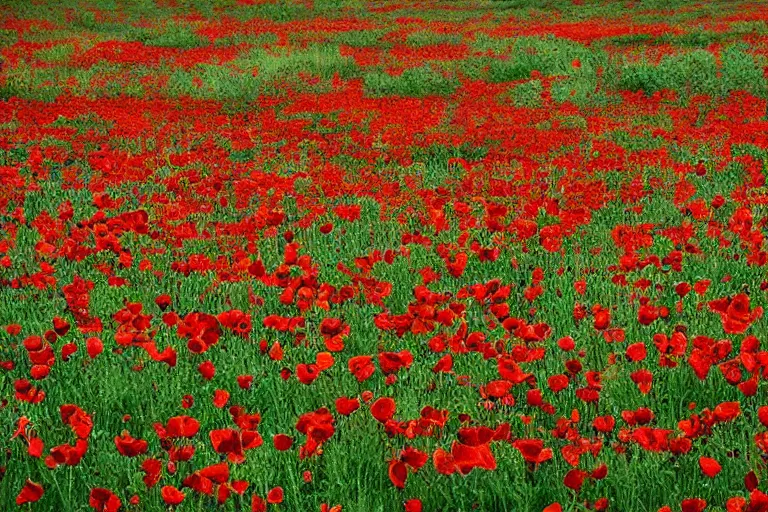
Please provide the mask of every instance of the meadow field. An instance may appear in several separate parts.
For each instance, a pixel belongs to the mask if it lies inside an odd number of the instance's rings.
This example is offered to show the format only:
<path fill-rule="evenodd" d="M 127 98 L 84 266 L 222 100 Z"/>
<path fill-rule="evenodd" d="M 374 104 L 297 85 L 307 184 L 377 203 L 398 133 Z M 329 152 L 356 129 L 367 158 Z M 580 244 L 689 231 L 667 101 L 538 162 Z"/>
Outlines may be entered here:
<path fill-rule="evenodd" d="M 653 0 L 364 1 L 358 0 L 0 0 L 0 511 L 448 512 L 768 512 L 768 69 L 768 6 L 765 2 Z"/>

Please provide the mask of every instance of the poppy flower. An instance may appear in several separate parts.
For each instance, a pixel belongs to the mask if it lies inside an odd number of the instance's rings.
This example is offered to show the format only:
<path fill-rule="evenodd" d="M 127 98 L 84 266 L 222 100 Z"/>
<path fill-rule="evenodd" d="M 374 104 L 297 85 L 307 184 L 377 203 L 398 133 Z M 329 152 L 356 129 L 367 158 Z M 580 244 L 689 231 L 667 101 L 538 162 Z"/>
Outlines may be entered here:
<path fill-rule="evenodd" d="M 741 408 L 739 402 L 724 402 L 717 405 L 714 410 L 714 415 L 715 419 L 719 422 L 728 422 L 733 420 L 738 417 L 741 413 Z"/>
<path fill-rule="evenodd" d="M 154 487 L 160 480 L 162 473 L 162 462 L 153 458 L 147 458 L 142 463 L 141 468 L 144 473 L 143 481 L 148 488 Z"/>
<path fill-rule="evenodd" d="M 575 340 L 570 336 L 565 336 L 567 337 L 560 338 L 557 343 L 559 348 L 565 351 L 569 351 L 574 350 L 575 346 Z"/>
<path fill-rule="evenodd" d="M 378 357 L 379 366 L 385 375 L 392 374 L 398 371 L 402 368 L 409 368 L 413 361 L 413 356 L 409 350 L 399 352 L 381 352 Z"/>
<path fill-rule="evenodd" d="M 218 408 L 223 408 L 229 400 L 230 394 L 228 391 L 220 389 L 214 390 L 213 405 Z"/>
<path fill-rule="evenodd" d="M 250 333 L 252 326 L 250 315 L 239 310 L 231 310 L 219 314 L 216 318 L 220 322 L 221 326 L 230 330 L 240 336 L 246 336 Z"/>
<path fill-rule="evenodd" d="M 252 375 L 239 375 L 237 379 L 238 386 L 242 389 L 246 390 L 251 388 L 254 378 Z"/>
<path fill-rule="evenodd" d="M 134 457 L 146 453 L 148 449 L 148 445 L 147 441 L 139 439 L 134 439 L 127 431 L 123 431 L 122 435 L 114 438 L 114 441 L 118 451 L 122 455 L 128 457 Z"/>
<path fill-rule="evenodd" d="M 37 502 L 44 495 L 44 490 L 42 486 L 28 479 L 25 484 L 17 496 L 15 501 L 18 506 L 25 504 Z"/>
<path fill-rule="evenodd" d="M 103 342 L 99 338 L 95 337 L 89 337 L 86 341 L 86 351 L 91 359 L 95 359 L 97 356 L 103 352 L 104 348 Z"/>
<path fill-rule="evenodd" d="M 417 498 L 407 500 L 404 504 L 404 512 L 422 512 L 423 508 L 422 501 Z"/>
<path fill-rule="evenodd" d="M 720 315 L 724 331 L 728 334 L 739 334 L 743 333 L 749 328 L 751 324 L 762 316 L 763 312 L 763 308 L 759 306 L 750 311 L 750 297 L 742 293 L 732 297 L 728 297 L 711 301 L 708 303 L 710 310 Z"/>
<path fill-rule="evenodd" d="M 765 427 L 768 428 L 768 406 L 762 406 L 758 408 L 758 419 L 761 424 Z"/>
<path fill-rule="evenodd" d="M 604 463 L 596 467 L 589 475 L 589 477 L 595 480 L 602 480 L 607 476 L 608 472 L 608 466 Z"/>
<path fill-rule="evenodd" d="M 495 458 L 491 452 L 489 444 L 468 445 L 455 441 L 451 445 L 451 455 L 456 468 L 461 474 L 466 475 L 476 468 L 488 470 L 495 470 L 497 466 Z"/>
<path fill-rule="evenodd" d="M 65 404 L 60 407 L 60 414 L 63 423 L 69 425 L 76 436 L 80 439 L 84 439 L 88 438 L 92 430 L 93 426 L 92 418 L 79 407 L 71 404 Z"/>
<path fill-rule="evenodd" d="M 164 502 L 168 505 L 172 506 L 179 505 L 185 499 L 185 494 L 172 486 L 168 485 L 161 488 L 161 495 Z"/>
<path fill-rule="evenodd" d="M 699 465 L 703 474 L 710 478 L 714 478 L 722 470 L 722 466 L 718 462 L 718 461 L 712 458 L 702 456 L 699 459 Z"/>
<path fill-rule="evenodd" d="M 625 354 L 628 360 L 633 362 L 637 362 L 642 361 L 646 358 L 647 354 L 647 350 L 645 344 L 641 342 L 637 342 L 629 345 L 626 350 Z"/>
<path fill-rule="evenodd" d="M 702 512 L 707 508 L 707 503 L 704 499 L 698 498 L 691 498 L 681 501 L 681 512 Z"/>
<path fill-rule="evenodd" d="M 155 298 L 155 303 L 163 312 L 170 306 L 172 302 L 172 298 L 167 294 L 161 294 Z"/>
<path fill-rule="evenodd" d="M 581 488 L 585 479 L 589 475 L 584 471 L 576 469 L 570 469 L 564 478 L 564 485 L 570 489 L 578 492 Z"/>
<path fill-rule="evenodd" d="M 559 393 L 568 387 L 570 381 L 567 376 L 562 374 L 558 374 L 549 377 L 547 381 L 548 386 L 551 391 L 555 393 Z"/>
<path fill-rule="evenodd" d="M 300 459 L 302 459 L 319 454 L 323 443 L 332 437 L 335 431 L 334 423 L 334 419 L 327 409 L 321 408 L 315 411 L 303 414 L 299 419 L 296 425 L 296 429 L 307 436 L 306 443 L 300 448 L 299 455 Z"/>
<path fill-rule="evenodd" d="M 319 371 L 324 371 L 330 369 L 333 365 L 335 361 L 331 353 L 327 352 L 319 352 L 316 356 L 316 361 L 315 363 Z"/>
<path fill-rule="evenodd" d="M 46 365 L 34 365 L 30 370 L 30 376 L 35 380 L 41 380 L 48 376 L 50 372 L 50 366 Z"/>
<path fill-rule="evenodd" d="M 513 447 L 517 449 L 522 455 L 526 462 L 534 464 L 539 464 L 551 459 L 553 455 L 551 448 L 544 448 L 544 444 L 543 440 L 537 439 L 521 439 L 513 442 Z"/>
<path fill-rule="evenodd" d="M 220 429 L 210 431 L 209 435 L 213 448 L 217 453 L 226 454 L 231 462 L 236 463 L 241 463 L 244 459 L 244 450 L 240 433 L 232 429 Z"/>
<path fill-rule="evenodd" d="M 652 385 L 653 378 L 653 374 L 649 370 L 645 369 L 641 369 L 636 371 L 632 372 L 630 376 L 632 381 L 636 384 L 641 393 L 646 394 L 650 392 Z"/>
<path fill-rule="evenodd" d="M 408 474 L 407 467 L 405 463 L 399 460 L 394 459 L 390 461 L 388 471 L 389 478 L 395 487 L 402 489 L 405 487 L 405 482 Z"/>
<path fill-rule="evenodd" d="M 395 415 L 396 406 L 395 401 L 389 397 L 381 397 L 374 402 L 371 407 L 371 413 L 374 418 L 381 423 L 384 423 Z"/>
<path fill-rule="evenodd" d="M 296 375 L 299 381 L 303 384 L 308 385 L 315 381 L 319 375 L 320 370 L 316 364 L 299 364 L 296 368 Z"/>
<path fill-rule="evenodd" d="M 208 381 L 212 380 L 215 374 L 216 369 L 213 363 L 209 360 L 202 363 L 198 366 L 198 371 L 203 378 Z"/>
<path fill-rule="evenodd" d="M 122 503 L 118 496 L 108 489 L 102 488 L 94 488 L 90 490 L 89 501 L 89 506 L 98 512 L 116 512 L 121 508 Z"/>
<path fill-rule="evenodd" d="M 603 416 L 597 417 L 593 420 L 593 427 L 599 432 L 607 433 L 613 431 L 615 424 L 615 419 L 611 416 Z"/>
<path fill-rule="evenodd" d="M 610 310 L 606 309 L 599 305 L 593 306 L 594 323 L 594 329 L 601 331 L 606 329 L 610 326 L 611 320 Z"/>
<path fill-rule="evenodd" d="M 254 493 L 251 500 L 251 512 L 266 512 L 267 508 L 267 504 L 265 500 L 259 496 Z"/>
<path fill-rule="evenodd" d="M 277 361 L 281 361 L 284 355 L 283 350 L 279 343 L 280 342 L 275 341 L 269 350 L 268 354 L 271 360 Z"/>
<path fill-rule="evenodd" d="M 451 354 L 446 354 L 445 356 L 441 357 L 432 369 L 432 372 L 437 373 L 448 373 L 452 371 L 453 363 L 453 358 Z"/>
<path fill-rule="evenodd" d="M 275 448 L 279 451 L 285 451 L 290 449 L 293 443 L 293 438 L 284 434 L 276 434 L 273 438 L 273 443 Z"/>
<path fill-rule="evenodd" d="M 275 487 L 270 490 L 267 495 L 267 502 L 271 504 L 279 504 L 283 502 L 284 497 L 284 493 L 282 487 Z"/>
<path fill-rule="evenodd" d="M 433 454 L 433 463 L 438 473 L 445 475 L 452 475 L 457 469 L 454 459 L 451 453 L 446 451 L 439 447 Z"/>
<path fill-rule="evenodd" d="M 336 409 L 338 413 L 344 416 L 348 416 L 355 411 L 360 407 L 360 401 L 356 398 L 339 397 L 335 403 Z"/>
<path fill-rule="evenodd" d="M 37 458 L 41 458 L 44 448 L 44 444 L 42 440 L 38 437 L 30 437 L 28 441 L 27 453 L 32 457 Z"/>

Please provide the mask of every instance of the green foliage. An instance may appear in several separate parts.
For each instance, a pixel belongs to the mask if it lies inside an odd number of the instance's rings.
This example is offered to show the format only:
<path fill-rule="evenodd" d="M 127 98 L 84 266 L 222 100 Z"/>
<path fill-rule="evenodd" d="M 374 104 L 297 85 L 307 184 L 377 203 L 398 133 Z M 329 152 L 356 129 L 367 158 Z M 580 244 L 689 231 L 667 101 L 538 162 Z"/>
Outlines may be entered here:
<path fill-rule="evenodd" d="M 384 43 L 381 42 L 381 37 L 385 35 L 387 31 L 381 30 L 354 30 L 350 31 L 342 32 L 333 36 L 333 40 L 335 44 L 344 45 L 355 47 L 380 46 Z"/>
<path fill-rule="evenodd" d="M 511 91 L 509 95 L 513 104 L 518 107 L 523 107 L 534 108 L 540 106 L 542 101 L 541 96 L 544 90 L 540 80 L 531 80 L 515 86 Z"/>
<path fill-rule="evenodd" d="M 66 63 L 74 51 L 74 48 L 72 44 L 62 44 L 60 45 L 56 45 L 49 48 L 42 49 L 35 52 L 35 58 L 46 63 Z"/>
<path fill-rule="evenodd" d="M 207 44 L 206 40 L 198 35 L 187 25 L 181 24 L 177 22 L 170 22 L 159 28 L 150 30 L 140 30 L 135 36 L 136 40 L 140 41 L 147 45 L 152 46 L 179 48 L 193 48 Z"/>
<path fill-rule="evenodd" d="M 509 58 L 493 61 L 490 66 L 488 80 L 492 82 L 508 82 L 529 78 L 534 69 L 545 76 L 569 76 L 577 74 L 581 76 L 593 75 L 598 66 L 604 66 L 607 62 L 607 55 L 600 51 L 587 48 L 577 43 L 563 39 L 527 37 L 520 37 L 508 43 Z M 577 70 L 573 65 L 574 60 L 579 60 L 581 68 Z M 498 46 L 497 50 L 506 52 L 505 46 Z M 493 47 L 486 40 L 483 44 L 487 47 Z"/>
<path fill-rule="evenodd" d="M 722 79 L 723 85 L 722 89 L 724 93 L 735 91 L 743 90 L 759 96 L 765 96 L 766 92 L 766 80 L 762 69 L 756 62 L 754 56 L 747 52 L 747 47 L 744 45 L 733 45 L 723 50 L 721 55 L 722 65 Z"/>
<path fill-rule="evenodd" d="M 448 77 L 432 66 L 426 65 L 421 67 L 408 69 L 398 76 L 394 76 L 383 72 L 368 73 L 364 77 L 365 93 L 373 97 L 392 96 L 406 96 L 421 97 L 434 95 L 445 96 L 452 94 L 460 84 L 456 77 Z"/>
<path fill-rule="evenodd" d="M 722 69 L 719 71 L 714 55 L 704 50 L 697 50 L 677 55 L 665 56 L 658 65 L 646 63 L 626 64 L 621 68 L 620 88 L 635 91 L 643 91 L 648 94 L 667 89 L 676 91 L 685 97 L 698 94 L 716 96 L 725 95 L 734 90 L 746 90 L 754 94 L 764 94 L 766 85 L 765 80 L 753 57 L 738 46 L 731 46 L 723 51 L 722 60 Z"/>

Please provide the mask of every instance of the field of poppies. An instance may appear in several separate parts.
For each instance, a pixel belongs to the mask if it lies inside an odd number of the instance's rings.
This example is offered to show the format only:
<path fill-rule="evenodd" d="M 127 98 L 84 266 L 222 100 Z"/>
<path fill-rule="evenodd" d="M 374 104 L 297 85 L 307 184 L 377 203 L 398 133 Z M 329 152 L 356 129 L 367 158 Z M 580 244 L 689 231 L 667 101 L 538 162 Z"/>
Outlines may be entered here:
<path fill-rule="evenodd" d="M 768 512 L 768 241 L 768 6 L 764 2 L 655 0 L 363 1 L 357 0 L 9 0 L 0 6 L 0 511 L 168 511 L 467 512 L 471 511 Z"/>

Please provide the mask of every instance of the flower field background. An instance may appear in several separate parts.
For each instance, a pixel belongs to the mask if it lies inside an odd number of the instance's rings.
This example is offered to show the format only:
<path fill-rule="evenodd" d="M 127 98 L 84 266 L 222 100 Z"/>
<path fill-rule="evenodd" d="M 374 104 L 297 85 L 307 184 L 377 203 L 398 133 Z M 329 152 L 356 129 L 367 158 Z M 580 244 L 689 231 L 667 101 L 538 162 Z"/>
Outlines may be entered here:
<path fill-rule="evenodd" d="M 0 510 L 64 511 L 575 511 L 768 512 L 768 255 L 768 111 L 768 5 L 735 1 L 588 1 L 406 2 L 221 0 L 38 1 L 0 3 Z"/>

